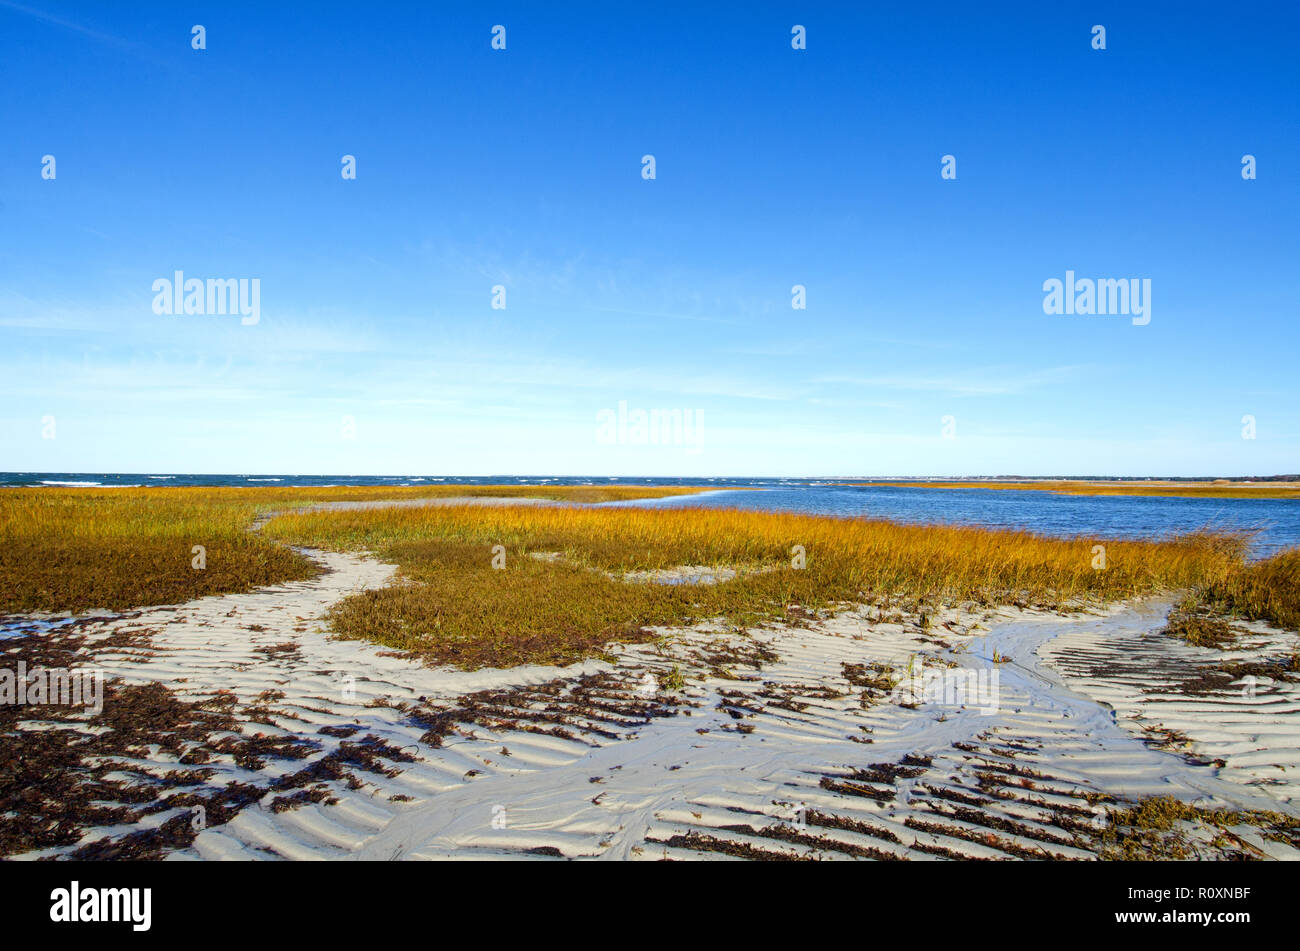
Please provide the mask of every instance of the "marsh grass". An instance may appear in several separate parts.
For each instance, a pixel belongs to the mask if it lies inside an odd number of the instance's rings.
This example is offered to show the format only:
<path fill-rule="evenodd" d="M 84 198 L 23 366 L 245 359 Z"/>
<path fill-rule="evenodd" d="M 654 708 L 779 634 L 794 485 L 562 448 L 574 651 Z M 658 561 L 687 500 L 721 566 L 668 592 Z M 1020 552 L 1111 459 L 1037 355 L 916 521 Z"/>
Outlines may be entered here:
<path fill-rule="evenodd" d="M 212 594 L 247 591 L 261 586 L 313 577 L 320 570 L 308 558 L 247 530 L 261 514 L 320 502 L 451 497 L 537 497 L 560 501 L 603 502 L 688 493 L 699 490 L 661 487 L 475 486 L 448 485 L 420 487 L 244 487 L 54 488 L 0 490 L 0 613 L 61 612 L 127 608 L 181 602 Z M 199 571 L 192 567 L 195 545 L 206 548 L 206 567 Z"/>
<path fill-rule="evenodd" d="M 319 568 L 288 545 L 371 552 L 400 566 L 396 584 L 343 600 L 330 613 L 331 626 L 341 636 L 367 639 L 429 659 L 469 668 L 534 662 L 563 663 L 600 654 L 608 642 L 647 640 L 652 628 L 717 619 L 740 625 L 801 618 L 838 605 L 867 603 L 929 616 L 937 605 L 1015 605 L 1053 608 L 1173 589 L 1195 589 L 1224 609 L 1300 628 L 1300 550 L 1250 566 L 1243 562 L 1245 538 L 1204 533 L 1161 542 L 1049 538 L 1021 532 L 716 509 L 653 509 L 558 506 L 461 506 L 304 511 L 316 502 L 452 497 L 540 497 L 562 502 L 617 501 L 695 492 L 690 487 L 430 486 L 425 487 L 54 489 L 19 489 L 0 492 L 0 613 L 118 609 L 170 603 L 312 577 Z M 659 584 L 630 580 L 635 572 L 669 571 L 684 565 L 734 569 L 738 576 L 715 584 Z M 1108 568 L 1093 571 L 1091 548 L 1105 541 Z M 507 548 L 505 570 L 491 567 L 495 545 Z M 206 569 L 192 568 L 194 545 L 206 547 Z M 807 552 L 804 568 L 791 563 L 794 545 Z M 277 512 L 259 533 L 247 531 L 254 522 Z"/>
<path fill-rule="evenodd" d="M 608 641 L 647 640 L 652 627 L 718 619 L 745 626 L 851 603 L 902 604 L 912 611 L 939 604 L 1010 604 L 1050 608 L 1220 582 L 1239 566 L 1245 541 L 1228 536 L 1198 535 L 1165 542 L 1106 541 L 1108 566 L 1103 572 L 1091 568 L 1094 538 L 1052 539 L 1021 532 L 716 509 L 661 510 L 450 506 L 438 508 L 297 513 L 279 517 L 266 524 L 265 535 L 289 543 L 371 552 L 400 566 L 396 585 L 345 599 L 330 612 L 331 626 L 341 636 L 369 639 L 428 659 L 472 668 L 533 662 L 562 663 L 597 654 Z M 734 579 L 707 585 L 665 585 L 626 581 L 625 574 L 682 565 L 725 567 L 741 571 Z M 499 544 L 508 550 L 505 570 L 492 569 L 491 552 Z M 793 568 L 791 552 L 796 544 L 806 550 L 806 567 Z M 529 558 L 529 552 L 560 552 L 555 559 Z"/>
<path fill-rule="evenodd" d="M 1224 619 L 1207 612 L 1199 597 L 1194 594 L 1185 598 L 1170 611 L 1165 627 L 1161 633 L 1181 639 L 1195 646 L 1214 648 L 1225 650 L 1235 641 L 1236 633 L 1232 626 Z"/>
<path fill-rule="evenodd" d="M 314 563 L 295 552 L 247 533 L 257 504 L 236 498 L 210 498 L 191 490 L 66 494 L 58 490 L 14 490 L 0 493 L 0 612 L 78 612 L 93 609 L 118 609 L 180 602 L 211 594 L 249 590 L 264 585 L 313 577 L 318 571 Z M 194 545 L 206 549 L 204 570 L 193 569 Z"/>
<path fill-rule="evenodd" d="M 1300 549 L 1292 549 L 1267 559 L 1251 563 L 1212 582 L 1199 591 L 1201 599 L 1216 609 L 1250 619 L 1266 619 L 1288 630 L 1300 631 Z"/>

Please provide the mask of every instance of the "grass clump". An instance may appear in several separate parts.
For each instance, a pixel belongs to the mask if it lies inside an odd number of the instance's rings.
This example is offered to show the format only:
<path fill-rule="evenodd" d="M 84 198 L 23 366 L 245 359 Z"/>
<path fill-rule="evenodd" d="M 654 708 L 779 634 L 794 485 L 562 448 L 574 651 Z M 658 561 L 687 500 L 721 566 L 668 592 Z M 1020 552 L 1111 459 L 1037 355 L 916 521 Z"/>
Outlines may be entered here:
<path fill-rule="evenodd" d="M 1107 860 L 1130 861 L 1147 861 L 1213 858 L 1265 858 L 1264 854 L 1248 844 L 1233 830 L 1249 826 L 1266 839 L 1282 842 L 1294 847 L 1300 845 L 1300 819 L 1280 812 L 1200 808 L 1169 796 L 1145 798 L 1130 808 L 1107 810 L 1107 825 L 1096 838 L 1100 857 Z"/>
<path fill-rule="evenodd" d="M 1212 582 L 1199 592 L 1201 599 L 1219 610 L 1246 618 L 1268 620 L 1288 630 L 1300 631 L 1300 549 L 1292 549 L 1267 559 L 1249 564 Z"/>
<path fill-rule="evenodd" d="M 659 681 L 661 689 L 671 692 L 679 692 L 685 689 L 686 685 L 686 679 L 679 665 L 674 664 L 671 670 L 660 676 Z"/>
<path fill-rule="evenodd" d="M 1161 633 L 1179 638 L 1195 646 L 1225 649 L 1235 640 L 1235 633 L 1232 627 L 1226 620 L 1204 612 L 1197 597 L 1191 596 L 1176 605 L 1169 613 L 1166 626 Z"/>

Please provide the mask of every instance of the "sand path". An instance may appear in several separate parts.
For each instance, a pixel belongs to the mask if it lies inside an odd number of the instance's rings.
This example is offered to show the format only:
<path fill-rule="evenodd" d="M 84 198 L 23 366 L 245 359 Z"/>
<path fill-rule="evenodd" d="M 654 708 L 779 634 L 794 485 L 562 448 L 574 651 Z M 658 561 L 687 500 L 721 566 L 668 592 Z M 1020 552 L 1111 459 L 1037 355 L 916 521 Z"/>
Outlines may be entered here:
<path fill-rule="evenodd" d="M 1222 677 L 1208 688 L 1198 672 L 1222 655 L 1156 634 L 1171 602 L 1153 598 L 1072 617 L 1013 610 L 943 614 L 928 629 L 853 610 L 810 624 L 739 633 L 711 627 L 666 631 L 659 645 L 615 646 L 617 662 L 470 672 L 428 668 L 367 643 L 330 639 L 321 626 L 327 607 L 352 593 L 386 585 L 396 569 L 368 557 L 307 550 L 327 571 L 316 579 L 89 621 L 82 628 L 93 640 L 125 628 L 150 631 L 150 646 L 97 650 L 94 665 L 130 683 L 161 682 L 189 700 L 227 691 L 259 711 L 243 731 L 312 736 L 324 757 L 343 743 L 369 737 L 408 757 L 385 771 L 327 783 L 330 800 L 277 811 L 270 796 L 204 831 L 173 858 L 393 858 L 554 856 L 615 858 L 815 856 L 819 858 L 1092 857 L 1104 816 L 1096 796 L 1128 800 L 1166 793 L 1207 806 L 1297 811 L 1296 765 L 1300 765 L 1300 686 Z M 931 670 L 998 673 L 996 702 L 905 704 L 875 679 L 885 664 L 900 672 L 920 657 Z M 252 770 L 217 759 L 208 786 L 259 780 L 303 767 L 300 761 Z M 1300 853 L 1245 826 L 1232 830 L 1252 855 L 1294 858 Z M 1242 655 L 1294 642 L 1294 636 L 1254 625 L 1257 642 L 1240 644 Z M 688 682 L 678 693 L 662 690 L 657 680 L 676 667 Z M 176 764 L 160 752 L 141 766 L 161 774 Z M 94 829 L 82 843 L 130 829 Z M 181 809 L 148 818 L 162 824 Z"/>

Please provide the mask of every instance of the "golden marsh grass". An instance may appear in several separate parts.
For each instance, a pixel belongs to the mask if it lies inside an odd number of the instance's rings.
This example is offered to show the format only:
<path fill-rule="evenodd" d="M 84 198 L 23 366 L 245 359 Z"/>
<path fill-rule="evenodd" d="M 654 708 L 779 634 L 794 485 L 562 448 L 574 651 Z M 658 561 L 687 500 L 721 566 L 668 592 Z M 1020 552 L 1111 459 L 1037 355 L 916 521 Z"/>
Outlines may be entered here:
<path fill-rule="evenodd" d="M 536 662 L 562 663 L 597 653 L 606 642 L 645 640 L 648 627 L 717 619 L 742 626 L 842 604 L 1012 604 L 1054 608 L 1089 600 L 1112 600 L 1155 591 L 1220 584 L 1240 567 L 1244 541 L 1230 536 L 1200 535 L 1160 542 L 1054 539 L 1021 532 L 718 509 L 471 508 L 457 507 L 300 513 L 277 517 L 264 528 L 267 536 L 289 543 L 371 552 L 401 567 L 396 585 L 345 599 L 330 612 L 333 629 L 342 636 L 364 638 L 435 661 L 474 667 Z M 740 568 L 737 578 L 713 584 L 651 584 L 621 580 L 625 572 L 672 568 L 683 565 Z M 1106 570 L 1093 569 L 1093 545 L 1106 544 Z M 505 568 L 492 568 L 493 549 L 500 544 L 506 551 Z M 795 545 L 804 549 L 804 568 L 792 565 Z"/>
<path fill-rule="evenodd" d="M 314 503 L 457 497 L 541 498 L 584 503 L 676 495 L 700 490 L 656 487 L 429 486 L 425 487 L 17 489 L 0 493 L 0 613 L 128 608 L 176 602 L 314 576 L 318 568 L 288 545 L 371 552 L 400 566 L 395 585 L 344 599 L 329 618 L 335 632 L 466 667 L 566 662 L 598 654 L 608 642 L 643 640 L 651 627 L 720 619 L 737 627 L 850 603 L 897 607 L 1010 604 L 1053 608 L 1175 589 L 1193 590 L 1222 609 L 1300 628 L 1300 550 L 1252 565 L 1243 562 L 1244 538 L 1201 533 L 1167 541 L 1115 541 L 1096 538 L 1055 539 L 1022 532 L 733 510 L 449 505 L 433 507 L 303 511 Z M 685 565 L 736 568 L 738 577 L 714 584 L 659 584 L 624 580 L 626 573 L 671 569 Z M 206 569 L 192 568 L 194 545 L 206 548 Z M 1093 569 L 1096 544 L 1106 547 L 1106 569 Z M 505 548 L 505 568 L 493 568 L 493 548 Z M 275 512 L 261 532 L 249 532 L 256 519 Z M 795 545 L 804 549 L 804 567 L 792 565 Z"/>
<path fill-rule="evenodd" d="M 592 502 L 653 497 L 697 491 L 692 489 L 646 487 L 446 486 L 376 487 L 275 487 L 19 488 L 0 491 L 0 613 L 111 610 L 180 602 L 207 595 L 251 590 L 260 586 L 312 577 L 318 570 L 311 560 L 247 530 L 261 513 L 320 502 L 472 496 L 538 497 L 556 500 Z M 204 570 L 193 569 L 194 545 L 206 549 Z"/>
<path fill-rule="evenodd" d="M 1197 593 L 1212 607 L 1248 618 L 1263 618 L 1289 630 L 1300 631 L 1300 549 L 1292 549 L 1265 560 L 1246 565 L 1207 586 Z"/>

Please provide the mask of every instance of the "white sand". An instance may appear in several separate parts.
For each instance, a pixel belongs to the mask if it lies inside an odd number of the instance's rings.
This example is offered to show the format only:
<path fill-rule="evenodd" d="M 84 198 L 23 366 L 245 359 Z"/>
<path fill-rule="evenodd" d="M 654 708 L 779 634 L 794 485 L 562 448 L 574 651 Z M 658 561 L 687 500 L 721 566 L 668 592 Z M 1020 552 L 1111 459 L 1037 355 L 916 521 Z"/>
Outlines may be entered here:
<path fill-rule="evenodd" d="M 1228 650 L 1198 647 L 1159 633 L 1169 602 L 1161 601 L 1136 625 L 1115 624 L 1072 631 L 1044 645 L 1040 653 L 1057 669 L 1068 675 L 1073 686 L 1114 709 L 1119 723 L 1132 732 L 1150 735 L 1169 730 L 1188 738 L 1182 743 L 1176 735 L 1168 747 L 1193 759 L 1220 763 L 1220 778 L 1250 787 L 1282 804 L 1296 804 L 1297 784 L 1300 780 L 1300 742 L 1296 732 L 1300 707 L 1300 684 L 1255 675 L 1229 676 L 1198 691 L 1186 689 L 1205 666 L 1287 656 L 1300 646 L 1296 634 L 1279 631 L 1261 623 L 1236 624 L 1251 633 L 1240 635 Z"/>
<path fill-rule="evenodd" d="M 386 585 L 395 569 L 369 558 L 312 552 L 330 571 L 317 579 L 97 621 L 86 630 L 95 636 L 129 625 L 155 630 L 152 649 L 99 654 L 96 665 L 132 683 L 162 681 L 189 700 L 230 690 L 246 705 L 267 689 L 286 694 L 269 705 L 281 730 L 317 736 L 326 752 L 340 741 L 316 733 L 321 726 L 355 726 L 416 756 L 393 777 L 364 773 L 360 790 L 332 782 L 336 803 L 272 812 L 268 797 L 226 824 L 207 828 L 179 858 L 359 858 L 506 857 L 537 849 L 598 858 L 723 857 L 696 849 L 743 847 L 796 856 L 1006 857 L 1028 853 L 1090 858 L 1086 839 L 1061 828 L 1053 814 L 1063 811 L 1085 828 L 1098 822 L 1084 792 L 1127 798 L 1166 793 L 1204 805 L 1294 811 L 1300 726 L 1296 684 L 1259 683 L 1249 703 L 1235 689 L 1200 699 L 1164 692 L 1193 661 L 1220 658 L 1151 632 L 1161 627 L 1169 601 L 1151 600 L 1074 618 L 1009 610 L 938 616 L 931 629 L 876 622 L 864 612 L 848 612 L 812 626 L 736 634 L 708 628 L 665 631 L 666 644 L 615 647 L 619 663 L 469 672 L 427 668 L 363 642 L 330 640 L 320 629 L 324 610 L 350 593 Z M 998 711 L 926 703 L 911 710 L 886 696 L 866 705 L 844 664 L 888 663 L 901 670 L 917 655 L 970 670 L 999 671 Z M 504 687 L 527 689 L 500 702 L 524 728 L 463 724 L 437 748 L 419 741 L 427 726 L 406 718 L 398 703 L 450 708 L 464 694 Z M 1159 723 L 1187 734 L 1195 755 L 1228 762 L 1221 771 L 1143 742 L 1141 726 Z M 305 762 L 272 763 L 258 774 L 216 761 L 209 788 L 300 769 Z M 1299 853 L 1241 826 L 1242 848 L 1291 859 Z M 716 655 L 729 646 L 750 656 L 759 645 L 778 655 L 757 667 Z M 659 692 L 657 679 L 677 668 L 689 681 L 679 698 Z M 673 698 L 683 704 L 678 715 L 647 718 L 629 712 Z M 1099 663 L 1138 661 L 1132 674 L 1108 678 L 1090 673 Z M 909 775 L 869 770 L 873 764 L 898 764 L 908 755 L 924 757 Z M 602 671 L 614 676 L 594 691 L 579 679 Z M 161 754 L 147 765 L 158 775 L 176 766 Z M 117 827 L 92 833 L 79 844 L 128 831 Z M 1257 625 L 1260 639 L 1295 640 Z M 249 722 L 246 735 L 274 728 Z M 560 725 L 567 737 L 537 731 Z M 292 642 L 296 650 L 258 652 Z M 994 651 L 1010 661 L 991 666 Z"/>

